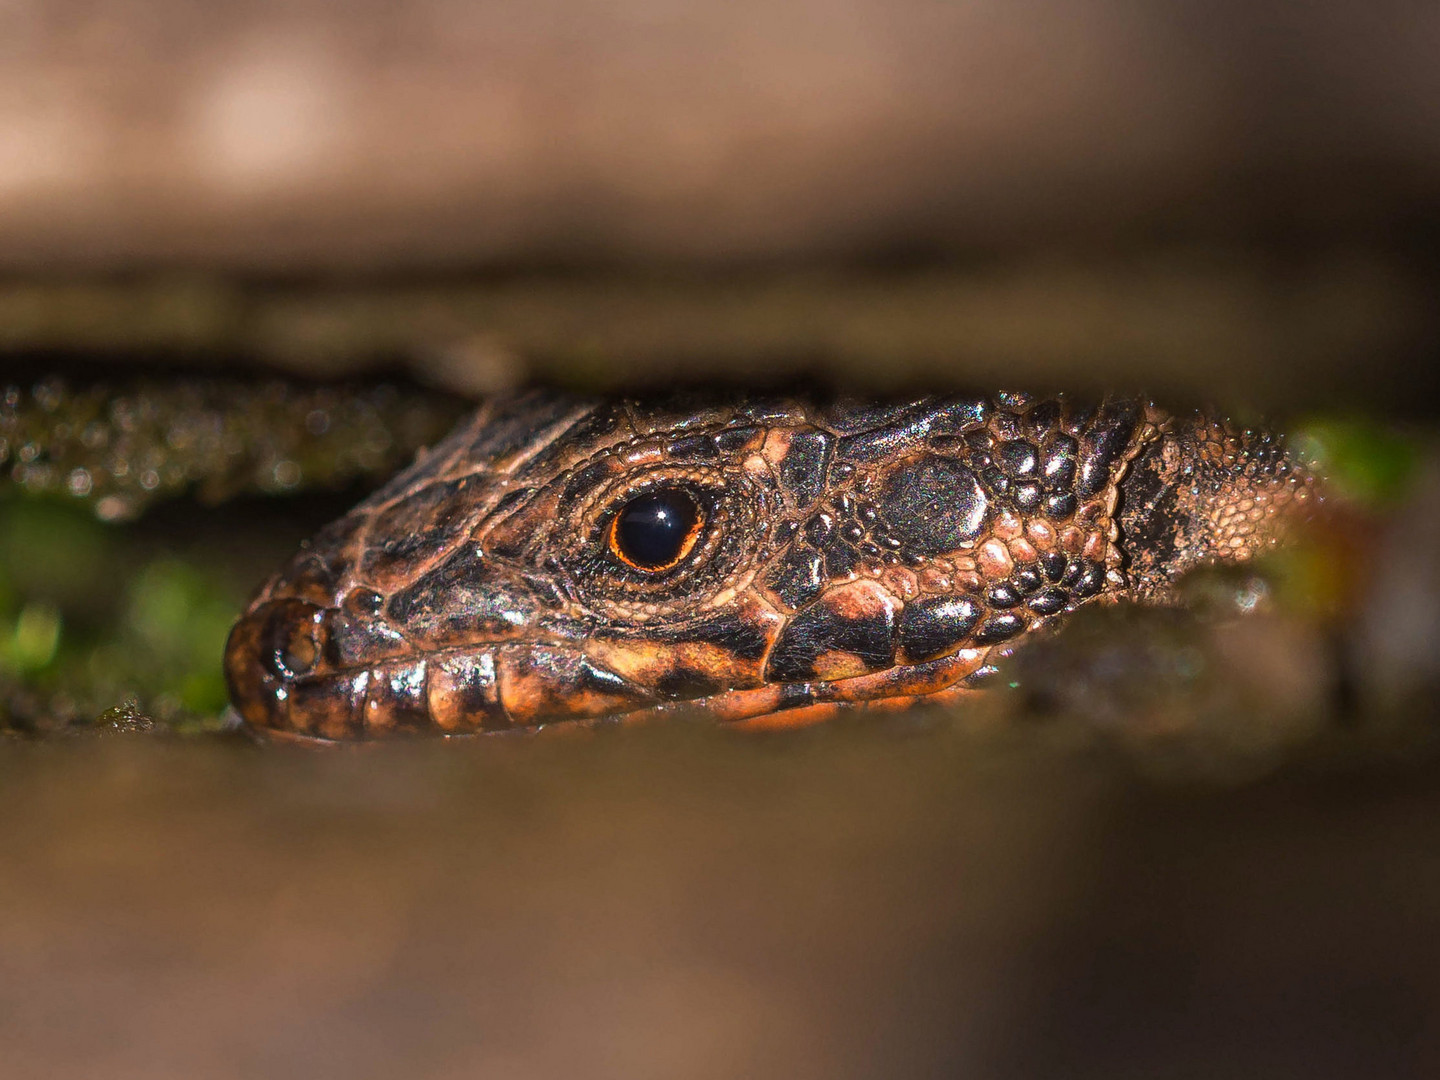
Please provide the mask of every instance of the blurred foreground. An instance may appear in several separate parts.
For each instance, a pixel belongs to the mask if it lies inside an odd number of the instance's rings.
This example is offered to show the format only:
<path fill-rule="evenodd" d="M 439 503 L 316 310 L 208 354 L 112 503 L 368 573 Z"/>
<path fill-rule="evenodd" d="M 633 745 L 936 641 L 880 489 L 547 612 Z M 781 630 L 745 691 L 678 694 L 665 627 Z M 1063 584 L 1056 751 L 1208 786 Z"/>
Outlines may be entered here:
<path fill-rule="evenodd" d="M 912 721 L 879 729 L 844 726 L 757 741 L 690 726 L 318 755 L 214 744 L 119 741 L 6 748 L 0 755 L 0 1032 L 7 1076 L 84 1077 L 738 1077 L 742 1076 L 1291 1077 L 1430 1076 L 1439 1062 L 1440 769 L 1324 756 L 1243 788 L 1147 785 L 1114 758 L 1023 732 Z"/>

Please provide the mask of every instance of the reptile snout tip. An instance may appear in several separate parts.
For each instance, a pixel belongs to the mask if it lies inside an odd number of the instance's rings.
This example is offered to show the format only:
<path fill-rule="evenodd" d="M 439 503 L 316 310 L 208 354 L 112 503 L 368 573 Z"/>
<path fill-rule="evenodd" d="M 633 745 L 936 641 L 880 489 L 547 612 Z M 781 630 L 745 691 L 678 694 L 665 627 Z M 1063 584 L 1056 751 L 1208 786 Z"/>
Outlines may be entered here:
<path fill-rule="evenodd" d="M 302 599 L 287 598 L 262 603 L 245 614 L 232 629 L 225 650 L 225 674 L 231 697 L 242 717 L 254 728 L 274 730 L 289 728 L 290 700 L 296 681 L 311 673 L 321 664 L 327 644 L 325 609 Z"/>
<path fill-rule="evenodd" d="M 406 733 L 462 734 L 478 729 L 510 726 L 498 697 L 496 656 L 487 648 L 446 655 L 415 655 L 365 590 L 356 590 L 332 608 L 294 597 L 274 597 L 258 602 L 235 624 L 226 647 L 225 671 L 232 701 L 250 729 L 270 739 L 321 742 Z"/>

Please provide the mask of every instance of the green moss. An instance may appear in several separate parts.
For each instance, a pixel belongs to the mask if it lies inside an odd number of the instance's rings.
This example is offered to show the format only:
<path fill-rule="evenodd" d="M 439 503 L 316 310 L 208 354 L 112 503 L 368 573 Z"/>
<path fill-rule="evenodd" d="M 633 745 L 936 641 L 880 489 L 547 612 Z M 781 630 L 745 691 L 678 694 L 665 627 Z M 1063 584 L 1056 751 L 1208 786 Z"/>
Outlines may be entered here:
<path fill-rule="evenodd" d="M 220 660 L 231 622 L 271 556 L 241 571 L 219 553 L 236 541 L 207 523 L 210 510 L 195 504 L 171 522 L 171 535 L 158 535 L 152 520 L 128 525 L 157 502 L 188 496 L 208 505 L 248 494 L 277 495 L 379 482 L 444 433 L 469 405 L 463 399 L 388 385 L 311 388 L 284 382 L 204 378 L 148 379 L 78 386 L 51 377 L 29 387 L 0 385 L 0 730 L 40 732 L 98 723 L 113 729 L 115 702 L 128 702 L 132 712 L 183 730 L 213 729 L 227 701 Z"/>
<path fill-rule="evenodd" d="M 226 704 L 226 693 L 219 660 L 228 631 L 243 598 L 245 586 L 214 566 L 154 550 L 123 528 L 104 528 L 81 506 L 11 495 L 0 500 L 0 727 L 38 731 L 102 721 L 117 701 L 131 701 L 137 711 L 186 729 L 213 728 Z"/>
<path fill-rule="evenodd" d="M 26 604 L 13 619 L 0 623 L 0 669 L 18 676 L 22 676 L 43 671 L 55 661 L 63 624 L 62 615 L 54 605 L 43 601 Z"/>
<path fill-rule="evenodd" d="M 1397 504 L 1408 491 L 1421 451 L 1416 441 L 1388 426 L 1359 418 L 1316 417 L 1299 426 L 1292 440 L 1298 452 L 1313 463 L 1336 492 L 1367 507 L 1384 508 Z"/>

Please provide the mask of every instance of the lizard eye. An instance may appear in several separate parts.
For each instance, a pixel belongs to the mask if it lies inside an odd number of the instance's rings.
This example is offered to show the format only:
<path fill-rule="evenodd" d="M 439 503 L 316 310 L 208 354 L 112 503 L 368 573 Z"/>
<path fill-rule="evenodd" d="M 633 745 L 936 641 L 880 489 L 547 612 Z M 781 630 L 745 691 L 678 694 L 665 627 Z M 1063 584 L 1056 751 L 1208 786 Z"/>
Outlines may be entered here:
<path fill-rule="evenodd" d="M 667 487 L 645 493 L 628 501 L 615 513 L 608 530 L 608 546 L 612 554 L 628 566 L 648 572 L 660 572 L 674 567 L 692 551 L 704 524 L 702 512 L 695 499 L 683 489 Z"/>

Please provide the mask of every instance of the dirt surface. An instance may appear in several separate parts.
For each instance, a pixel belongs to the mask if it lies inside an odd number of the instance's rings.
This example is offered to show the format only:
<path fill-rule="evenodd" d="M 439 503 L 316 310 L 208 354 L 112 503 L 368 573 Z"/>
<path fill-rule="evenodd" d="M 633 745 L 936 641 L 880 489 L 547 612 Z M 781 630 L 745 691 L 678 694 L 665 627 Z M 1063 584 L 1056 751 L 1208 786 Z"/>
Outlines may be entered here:
<path fill-rule="evenodd" d="M 1350 753 L 1250 786 L 1154 786 L 1110 756 L 1025 734 L 926 726 L 834 730 L 756 742 L 688 729 L 327 755 L 127 741 L 9 749 L 0 758 L 0 953 L 5 959 L 0 1025 L 9 1076 L 707 1077 L 1030 1076 L 1425 1076 L 1440 1062 L 1434 921 L 1440 894 L 1435 831 L 1440 792 L 1434 767 L 1339 765 Z"/>

